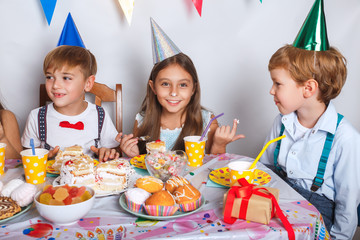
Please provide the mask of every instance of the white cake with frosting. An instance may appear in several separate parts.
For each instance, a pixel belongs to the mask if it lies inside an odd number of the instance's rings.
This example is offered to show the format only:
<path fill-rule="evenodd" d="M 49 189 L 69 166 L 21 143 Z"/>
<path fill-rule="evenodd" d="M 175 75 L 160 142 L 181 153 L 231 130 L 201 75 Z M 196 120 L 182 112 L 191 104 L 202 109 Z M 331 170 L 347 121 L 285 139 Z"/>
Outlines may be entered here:
<path fill-rule="evenodd" d="M 124 159 L 116 159 L 112 160 L 98 164 L 95 170 L 96 186 L 95 188 L 102 191 L 119 191 L 123 190 L 128 187 L 129 177 L 135 172 L 130 165 L 129 161 Z"/>
<path fill-rule="evenodd" d="M 64 161 L 62 164 L 60 172 L 60 185 L 67 184 L 85 185 L 93 187 L 95 184 L 94 166 L 94 162 L 92 158 L 91 158 L 87 155 L 84 154 L 77 157 L 74 157 L 70 160 Z"/>
<path fill-rule="evenodd" d="M 82 147 L 78 145 L 73 145 L 75 146 L 67 147 L 62 151 L 60 149 L 58 153 L 56 154 L 54 165 L 53 163 L 52 168 L 56 170 L 60 170 L 64 162 L 71 160 L 76 159 L 79 157 L 86 157 L 84 153 L 83 155 L 83 149 Z"/>
<path fill-rule="evenodd" d="M 123 190 L 127 188 L 128 186 L 130 176 L 135 173 L 128 160 L 123 159 L 119 159 L 111 160 L 106 162 L 100 163 L 94 168 L 94 161 L 90 157 L 84 158 L 79 156 L 79 157 L 63 162 L 60 172 L 60 178 L 59 185 L 68 184 L 84 185 L 92 187 L 98 193 L 105 193 L 118 192 Z"/>

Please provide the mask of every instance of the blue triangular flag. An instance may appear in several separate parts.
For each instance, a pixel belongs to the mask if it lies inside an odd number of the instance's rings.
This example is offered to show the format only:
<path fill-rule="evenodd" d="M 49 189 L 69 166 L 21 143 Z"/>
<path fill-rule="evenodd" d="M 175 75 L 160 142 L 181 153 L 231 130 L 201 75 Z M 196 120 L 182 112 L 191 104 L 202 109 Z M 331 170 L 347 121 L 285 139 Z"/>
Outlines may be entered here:
<path fill-rule="evenodd" d="M 40 0 L 41 3 L 48 23 L 48 25 L 50 25 L 57 0 Z"/>
<path fill-rule="evenodd" d="M 64 45 L 77 46 L 85 48 L 85 46 L 83 42 L 76 26 L 74 22 L 70 13 L 69 13 L 66 21 L 63 28 L 59 41 L 57 45 L 58 46 Z"/>

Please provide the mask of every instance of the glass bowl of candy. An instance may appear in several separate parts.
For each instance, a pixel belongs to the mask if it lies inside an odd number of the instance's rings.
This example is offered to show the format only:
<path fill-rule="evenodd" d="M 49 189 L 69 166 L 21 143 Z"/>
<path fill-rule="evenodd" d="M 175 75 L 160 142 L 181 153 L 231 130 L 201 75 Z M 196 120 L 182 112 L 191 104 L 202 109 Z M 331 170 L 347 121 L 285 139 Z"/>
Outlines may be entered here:
<path fill-rule="evenodd" d="M 169 151 L 161 152 L 155 151 L 148 153 L 145 157 L 145 162 L 148 172 L 153 176 L 160 179 L 165 182 L 172 176 L 182 176 L 185 170 L 187 162 L 187 156 L 185 152 L 180 150 L 173 151 Z"/>
<path fill-rule="evenodd" d="M 95 191 L 90 187 L 86 186 L 66 185 L 68 184 L 54 187 L 50 185 L 45 186 L 43 190 L 39 192 L 35 195 L 34 200 L 36 207 L 40 215 L 46 219 L 58 225 L 71 225 L 77 223 L 77 221 L 85 216 L 91 209 L 94 203 L 95 195 Z"/>

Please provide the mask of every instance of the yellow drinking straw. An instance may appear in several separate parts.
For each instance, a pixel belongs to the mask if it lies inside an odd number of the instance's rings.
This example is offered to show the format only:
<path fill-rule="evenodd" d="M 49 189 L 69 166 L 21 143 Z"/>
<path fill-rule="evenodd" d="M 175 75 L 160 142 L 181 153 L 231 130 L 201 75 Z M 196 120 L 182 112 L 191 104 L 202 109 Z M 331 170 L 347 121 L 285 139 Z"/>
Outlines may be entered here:
<path fill-rule="evenodd" d="M 254 168 L 255 167 L 257 162 L 265 151 L 270 144 L 279 140 L 281 140 L 281 139 L 286 137 L 286 135 L 283 135 L 279 137 L 269 141 L 263 148 L 257 157 L 254 161 L 249 168 L 250 169 Z"/>

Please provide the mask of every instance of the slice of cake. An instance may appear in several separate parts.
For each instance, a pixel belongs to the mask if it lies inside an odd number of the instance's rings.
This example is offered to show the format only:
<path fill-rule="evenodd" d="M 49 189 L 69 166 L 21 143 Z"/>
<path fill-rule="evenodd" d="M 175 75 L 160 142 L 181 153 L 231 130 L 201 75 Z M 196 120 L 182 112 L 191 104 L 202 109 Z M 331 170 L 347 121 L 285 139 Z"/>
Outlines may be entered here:
<path fill-rule="evenodd" d="M 87 155 L 83 154 L 81 155 L 76 157 L 72 157 L 72 159 L 63 162 L 60 172 L 60 183 L 61 185 L 66 184 L 71 184 L 84 185 L 93 186 L 95 183 L 94 166 L 94 162 L 92 158 Z"/>
<path fill-rule="evenodd" d="M 120 191 L 128 187 L 128 184 L 130 176 L 135 173 L 128 160 L 122 159 L 111 160 L 106 162 L 100 163 L 96 166 L 95 175 L 96 180 L 96 184 L 95 189 L 98 189 L 102 191 L 111 192 L 115 192 Z"/>
<path fill-rule="evenodd" d="M 62 151 L 60 149 L 57 155 L 56 155 L 54 164 L 52 166 L 55 170 L 59 171 L 61 167 L 63 162 L 66 161 L 71 160 L 83 155 L 83 149 L 82 147 L 78 145 L 73 145 L 75 146 L 67 147 Z"/>
<path fill-rule="evenodd" d="M 153 152 L 155 151 L 160 152 L 164 152 L 166 151 L 166 147 L 165 142 L 160 140 L 155 140 L 157 141 L 154 141 L 146 143 L 146 147 L 147 153 Z"/>

